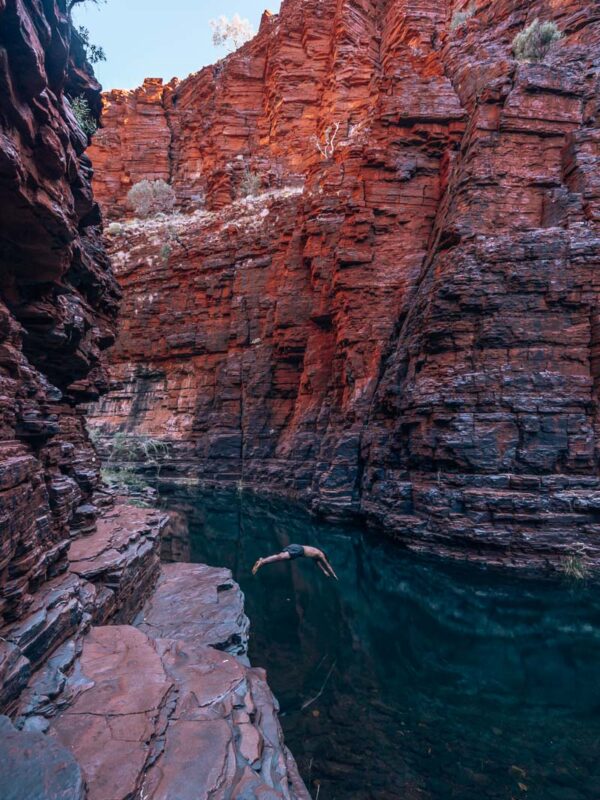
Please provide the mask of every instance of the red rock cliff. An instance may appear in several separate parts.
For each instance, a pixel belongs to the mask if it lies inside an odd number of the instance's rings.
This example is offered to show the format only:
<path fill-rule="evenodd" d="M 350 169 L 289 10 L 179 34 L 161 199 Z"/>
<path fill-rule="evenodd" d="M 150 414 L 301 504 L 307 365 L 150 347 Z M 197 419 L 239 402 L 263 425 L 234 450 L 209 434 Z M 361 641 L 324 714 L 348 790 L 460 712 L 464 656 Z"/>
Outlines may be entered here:
<path fill-rule="evenodd" d="M 112 359 L 112 393 L 93 410 L 95 424 L 168 438 L 173 470 L 211 479 L 235 479 L 302 497 L 319 512 L 361 514 L 412 546 L 518 564 L 556 562 L 569 553 L 598 560 L 600 485 L 598 478 L 597 359 L 598 148 L 598 75 L 600 11 L 594 2 L 474 2 L 467 22 L 452 29 L 452 16 L 468 4 L 446 0 L 284 0 L 279 16 L 265 16 L 258 37 L 220 63 L 165 87 L 152 80 L 134 92 L 110 92 L 105 98 L 104 128 L 92 147 L 96 190 L 108 212 L 121 217 L 128 186 L 142 177 L 170 178 L 182 212 L 192 212 L 206 196 L 206 210 L 142 224 L 130 222 L 110 240 L 125 297 L 122 328 Z M 554 19 L 564 35 L 540 64 L 517 63 L 511 54 L 512 37 L 537 16 Z M 246 169 L 260 174 L 264 194 L 251 201 L 235 201 Z"/>
<path fill-rule="evenodd" d="M 100 90 L 86 62 L 82 43 L 71 30 L 64 2 L 1 0 L 0 11 L 0 633 L 5 634 L 5 626 L 23 618 L 40 586 L 68 568 L 66 555 L 71 538 L 94 529 L 94 508 L 87 503 L 99 479 L 94 454 L 86 433 L 80 402 L 95 399 L 107 383 L 100 353 L 113 341 L 118 292 L 100 237 L 100 211 L 92 196 L 90 162 L 84 152 L 88 141 L 77 124 L 67 98 L 85 95 L 92 110 L 100 110 Z M 0 637 L 0 707 L 27 670 L 19 649 Z M 57 643 L 48 639 L 37 643 L 36 658 Z M 35 637 L 44 630 L 43 616 L 38 616 Z"/>

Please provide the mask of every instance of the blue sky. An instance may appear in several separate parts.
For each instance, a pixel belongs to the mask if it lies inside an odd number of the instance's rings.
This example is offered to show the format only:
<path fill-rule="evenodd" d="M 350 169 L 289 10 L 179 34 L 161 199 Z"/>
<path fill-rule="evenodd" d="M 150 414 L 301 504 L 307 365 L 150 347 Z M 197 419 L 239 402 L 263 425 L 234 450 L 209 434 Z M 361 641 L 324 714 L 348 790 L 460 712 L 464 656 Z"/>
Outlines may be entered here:
<path fill-rule="evenodd" d="M 223 48 L 214 48 L 211 38 L 210 19 L 223 15 L 231 17 L 236 11 L 243 18 L 248 18 L 257 30 L 263 10 L 267 9 L 275 13 L 279 10 L 280 0 L 221 0 L 207 3 L 203 0 L 110 0 L 105 4 L 97 6 L 91 3 L 76 7 L 73 13 L 75 25 L 83 25 L 89 29 L 92 43 L 103 46 L 107 56 L 106 62 L 95 65 L 96 74 L 105 89 L 118 88 L 133 88 L 141 84 L 145 77 L 163 77 L 166 81 L 175 76 L 182 78 L 208 64 L 215 62 L 228 52 Z"/>

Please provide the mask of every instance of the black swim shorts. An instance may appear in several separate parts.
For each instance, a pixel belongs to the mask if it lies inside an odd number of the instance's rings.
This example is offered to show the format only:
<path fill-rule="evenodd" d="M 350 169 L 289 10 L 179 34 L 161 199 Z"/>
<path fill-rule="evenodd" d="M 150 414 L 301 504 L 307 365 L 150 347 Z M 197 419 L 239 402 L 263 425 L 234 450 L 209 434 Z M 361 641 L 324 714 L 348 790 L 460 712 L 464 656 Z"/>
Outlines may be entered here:
<path fill-rule="evenodd" d="M 290 555 L 290 559 L 292 560 L 305 556 L 304 549 L 302 545 L 295 544 L 291 544 L 283 548 L 282 552 L 286 552 Z"/>

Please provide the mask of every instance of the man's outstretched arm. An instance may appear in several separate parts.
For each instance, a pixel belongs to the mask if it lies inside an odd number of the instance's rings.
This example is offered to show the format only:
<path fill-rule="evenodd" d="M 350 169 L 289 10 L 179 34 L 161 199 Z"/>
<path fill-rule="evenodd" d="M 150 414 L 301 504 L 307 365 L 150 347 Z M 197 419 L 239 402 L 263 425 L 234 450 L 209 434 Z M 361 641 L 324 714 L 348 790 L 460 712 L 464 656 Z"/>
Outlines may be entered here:
<path fill-rule="evenodd" d="M 332 577 L 339 580 L 337 575 L 333 569 L 327 558 L 323 556 L 322 558 L 318 559 L 317 563 L 322 570 L 328 577 Z"/>

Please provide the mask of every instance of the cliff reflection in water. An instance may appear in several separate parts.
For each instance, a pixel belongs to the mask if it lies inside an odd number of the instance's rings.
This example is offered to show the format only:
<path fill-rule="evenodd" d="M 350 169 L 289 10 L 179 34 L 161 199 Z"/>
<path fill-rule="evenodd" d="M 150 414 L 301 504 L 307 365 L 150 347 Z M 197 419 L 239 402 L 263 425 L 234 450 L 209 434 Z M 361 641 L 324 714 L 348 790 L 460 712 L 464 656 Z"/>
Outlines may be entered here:
<path fill-rule="evenodd" d="M 320 800 L 381 800 L 423 798 L 430 800 L 512 800 L 585 800 L 600 796 L 600 682 L 600 592 L 596 584 L 578 585 L 505 575 L 473 567 L 420 559 L 360 531 L 317 523 L 295 507 L 246 495 L 164 489 L 164 505 L 181 512 L 180 534 L 165 546 L 165 559 L 190 559 L 230 567 L 246 594 L 246 609 L 252 623 L 251 654 L 253 665 L 266 667 L 270 684 L 280 703 L 286 740 L 314 794 L 320 782 Z M 329 581 L 308 561 L 271 565 L 252 578 L 250 569 L 257 557 L 275 552 L 292 541 L 326 548 L 340 581 Z"/>

